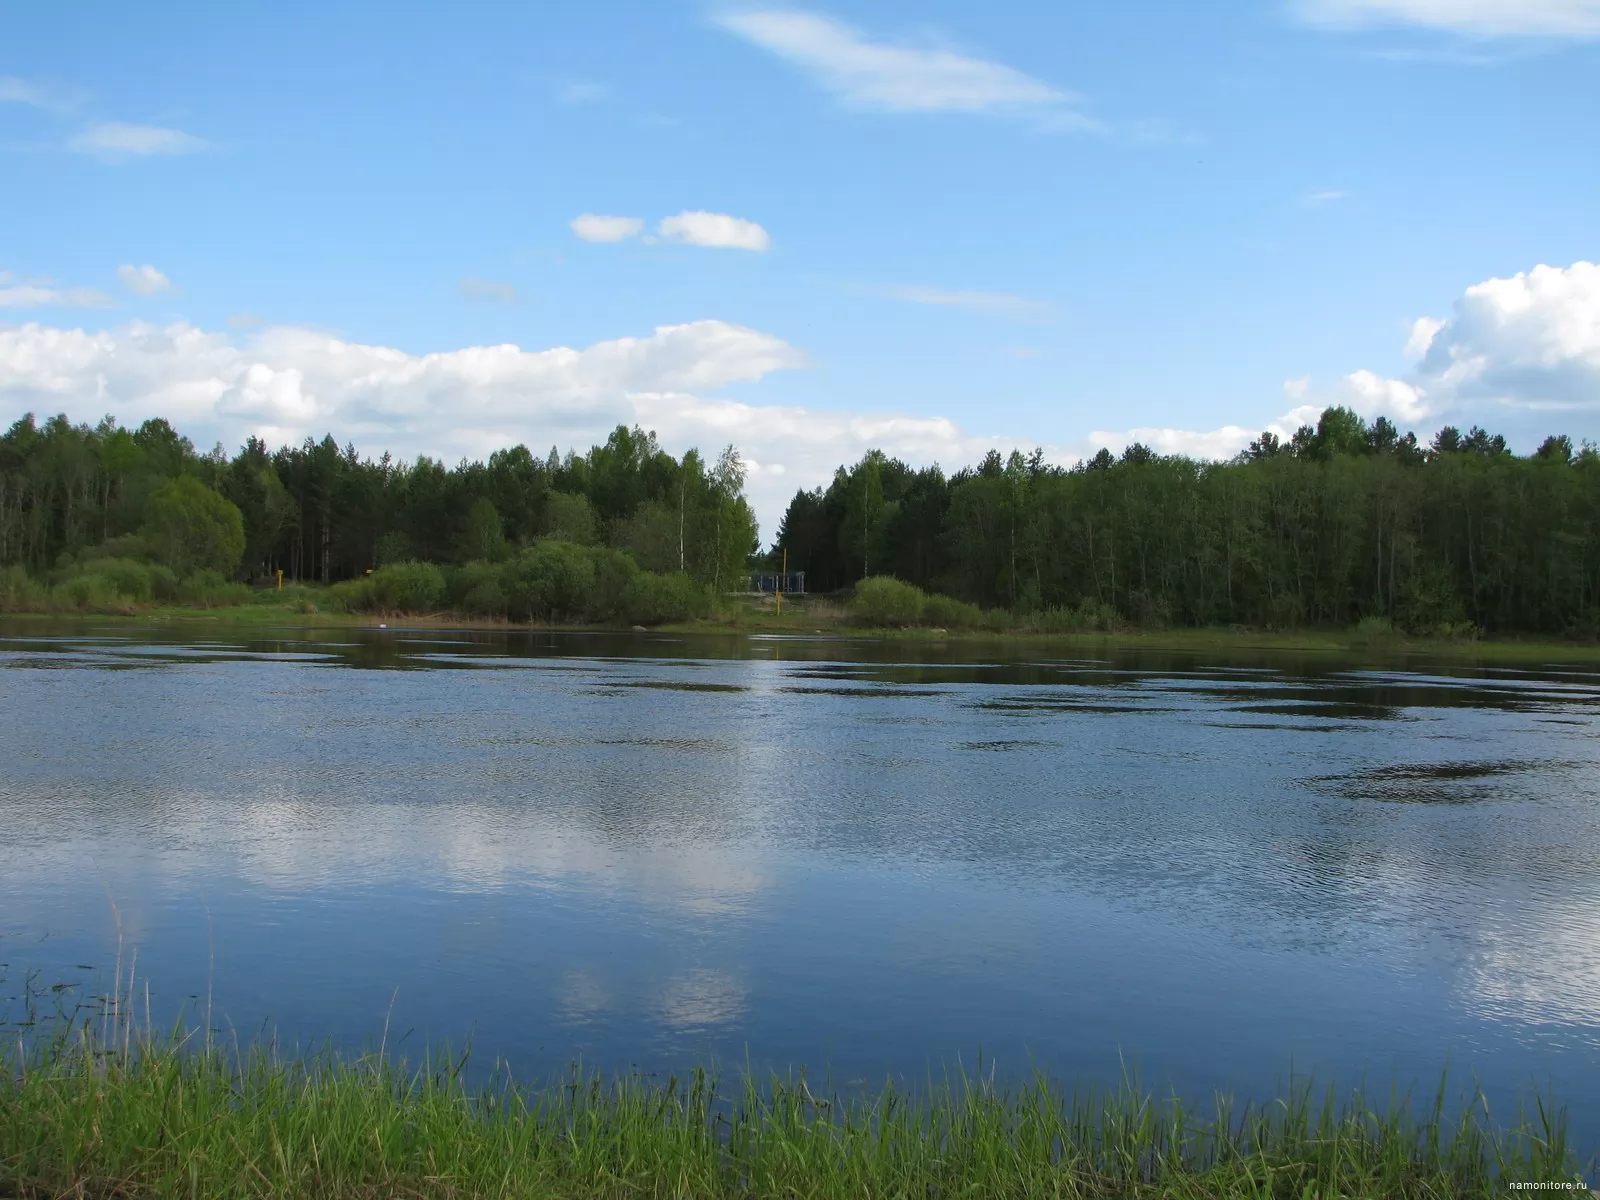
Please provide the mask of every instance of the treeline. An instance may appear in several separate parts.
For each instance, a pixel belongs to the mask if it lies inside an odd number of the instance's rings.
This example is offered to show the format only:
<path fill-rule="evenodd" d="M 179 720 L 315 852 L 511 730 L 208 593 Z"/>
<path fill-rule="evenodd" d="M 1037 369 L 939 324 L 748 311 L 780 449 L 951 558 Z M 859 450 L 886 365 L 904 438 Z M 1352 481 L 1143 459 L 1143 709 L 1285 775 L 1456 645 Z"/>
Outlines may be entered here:
<path fill-rule="evenodd" d="M 1556 435 L 1527 458 L 1511 454 L 1501 436 L 1446 427 L 1426 445 L 1382 417 L 1370 424 L 1346 409 L 1332 407 L 1286 442 L 1266 432 L 1237 458 L 1223 463 L 1160 455 L 1139 444 L 1065 468 L 1045 464 L 1042 454 L 990 454 L 982 463 L 947 476 L 937 468 L 916 469 L 876 451 L 837 473 L 829 487 L 796 493 L 782 521 L 771 560 L 805 572 L 811 592 L 848 588 L 868 576 L 887 576 L 970 604 L 1048 618 L 1041 627 L 1140 625 L 1345 626 L 1366 620 L 1415 632 L 1521 632 L 1600 635 L 1600 453 Z"/>
<path fill-rule="evenodd" d="M 495 579 L 452 570 L 436 597 L 430 585 L 391 593 L 453 601 L 464 578 L 487 612 L 499 594 L 508 613 L 618 616 L 632 574 L 681 578 L 701 591 L 743 587 L 748 558 L 756 548 L 757 524 L 743 493 L 745 470 L 732 446 L 710 465 L 693 449 L 678 460 L 661 449 L 652 433 L 621 427 L 586 454 L 536 456 L 522 445 L 450 467 L 434 459 L 365 458 L 328 437 L 274 450 L 252 438 L 231 458 L 219 447 L 202 454 L 166 421 L 155 418 L 130 431 L 109 417 L 93 427 L 58 416 L 40 424 L 29 414 L 0 436 L 0 566 L 24 567 L 33 578 L 61 586 L 86 573 L 168 599 L 189 576 L 260 582 L 283 571 L 290 582 L 365 581 L 341 594 L 353 605 L 382 604 L 390 593 L 371 590 L 368 573 L 407 563 L 494 567 Z M 565 582 L 531 583 L 516 562 L 533 562 Z M 682 583 L 656 585 L 653 602 L 686 594 Z M 586 586 L 594 593 L 578 598 L 572 589 Z M 557 542 L 565 549 L 530 551 Z"/>

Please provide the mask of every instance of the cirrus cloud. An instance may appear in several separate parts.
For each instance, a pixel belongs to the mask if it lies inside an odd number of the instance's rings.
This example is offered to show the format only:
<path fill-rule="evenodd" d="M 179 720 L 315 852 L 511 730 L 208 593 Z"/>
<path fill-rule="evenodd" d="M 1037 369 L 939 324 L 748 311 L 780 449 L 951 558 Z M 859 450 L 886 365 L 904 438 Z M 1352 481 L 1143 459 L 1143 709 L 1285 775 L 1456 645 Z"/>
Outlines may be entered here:
<path fill-rule="evenodd" d="M 724 12 L 716 21 L 722 28 L 797 66 L 849 107 L 887 112 L 1051 112 L 1069 123 L 1094 124 L 1069 109 L 1079 98 L 1009 66 L 944 47 L 907 45 L 872 39 L 854 27 L 822 15 L 789 9 Z"/>
<path fill-rule="evenodd" d="M 1360 28 L 1380 26 L 1412 26 L 1477 37 L 1528 36 L 1579 38 L 1600 37 L 1600 0 L 1295 0 L 1294 11 L 1310 24 L 1339 28 Z"/>
<path fill-rule="evenodd" d="M 211 149 L 211 144 L 204 139 L 177 129 L 115 121 L 94 124 L 67 142 L 68 149 L 112 162 L 140 157 L 189 155 Z"/>

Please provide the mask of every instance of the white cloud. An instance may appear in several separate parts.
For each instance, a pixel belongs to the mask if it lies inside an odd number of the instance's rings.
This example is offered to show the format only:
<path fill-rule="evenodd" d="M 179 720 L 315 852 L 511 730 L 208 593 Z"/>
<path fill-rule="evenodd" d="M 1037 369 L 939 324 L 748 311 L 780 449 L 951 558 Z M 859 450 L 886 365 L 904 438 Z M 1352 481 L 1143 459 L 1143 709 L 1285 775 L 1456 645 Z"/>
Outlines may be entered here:
<path fill-rule="evenodd" d="M 1413 361 L 1420 361 L 1427 351 L 1434 337 L 1446 323 L 1444 320 L 1428 317 L 1421 317 L 1414 321 L 1405 348 L 1406 357 Z"/>
<path fill-rule="evenodd" d="M 886 294 L 895 299 L 923 305 L 960 308 L 967 311 L 1020 318 L 1040 318 L 1049 311 L 1049 304 L 1012 294 L 974 290 L 955 290 L 916 285 L 904 285 L 888 289 Z"/>
<path fill-rule="evenodd" d="M 720 388 L 806 365 L 804 353 L 777 336 L 710 319 L 576 348 L 525 350 L 515 345 L 481 346 L 419 356 L 289 326 L 213 333 L 182 322 L 162 328 L 140 321 L 100 333 L 31 324 L 0 330 L 0 422 L 24 412 L 68 410 L 78 420 L 112 412 L 129 424 L 156 414 L 174 419 L 197 443 L 237 444 L 252 433 L 277 443 L 330 432 L 368 452 L 480 457 L 508 444 L 586 448 L 619 423 L 654 428 L 670 451 L 737 444 L 751 466 L 748 488 L 767 537 L 796 488 L 825 485 L 836 467 L 876 447 L 916 465 L 939 463 L 951 469 L 978 461 L 990 450 L 1031 449 L 1035 439 L 970 433 L 948 417 L 888 411 L 849 411 L 742 402 L 715 395 Z M 1600 266 L 1580 262 L 1569 268 L 1545 267 L 1467 288 L 1449 320 L 1419 322 L 1410 338 L 1417 368 L 1402 380 L 1359 369 L 1321 390 L 1306 376 L 1284 383 L 1287 410 L 1264 427 L 1286 438 L 1330 404 L 1345 404 L 1370 420 L 1382 414 L 1405 428 L 1450 416 L 1459 406 L 1488 401 L 1526 408 L 1600 402 Z M 1226 459 L 1245 447 L 1264 426 L 1223 423 L 1205 430 L 1153 425 L 1098 432 L 1077 440 L 1042 443 L 1048 461 L 1066 463 L 1138 440 L 1160 451 Z"/>
<path fill-rule="evenodd" d="M 59 289 L 46 281 L 34 281 L 0 287 L 0 308 L 30 308 L 53 307 L 101 308 L 113 306 L 111 298 L 97 289 L 84 287 Z M 7 273 L 0 277 L 0 284 L 11 284 L 11 276 Z"/>
<path fill-rule="evenodd" d="M 722 402 L 700 398 L 705 392 L 805 365 L 804 353 L 775 336 L 725 322 L 709 320 L 658 328 L 650 336 L 612 339 L 580 349 L 525 350 L 515 345 L 479 346 L 421 356 L 293 327 L 270 327 L 251 333 L 211 332 L 183 322 L 162 327 L 138 321 L 110 330 L 67 329 L 32 323 L 0 331 L 0 414 L 7 422 L 27 410 L 115 411 L 125 422 L 166 415 L 201 442 L 237 443 L 252 432 L 278 441 L 331 432 L 369 451 L 475 457 L 516 442 L 586 447 L 619 423 L 652 420 L 666 442 L 684 450 L 703 432 L 724 433 L 718 423 L 695 417 L 697 410 L 718 411 Z M 768 441 L 744 438 L 766 410 L 754 409 L 708 452 L 731 440 L 770 453 Z M 677 397 L 664 408 L 653 396 Z"/>
<path fill-rule="evenodd" d="M 162 272 L 150 264 L 139 265 L 124 264 L 117 267 L 117 278 L 124 288 L 141 296 L 151 296 L 172 290 L 170 279 Z"/>
<path fill-rule="evenodd" d="M 615 243 L 638 235 L 645 225 L 641 218 L 584 213 L 570 220 L 569 226 L 580 239 L 590 242 Z"/>
<path fill-rule="evenodd" d="M 459 285 L 462 295 L 468 299 L 489 301 L 502 304 L 515 304 L 519 298 L 515 285 L 505 282 L 472 277 L 462 278 Z"/>
<path fill-rule="evenodd" d="M 1431 391 L 1457 399 L 1490 400 L 1517 407 L 1571 407 L 1600 405 L 1600 264 L 1580 261 L 1567 268 L 1542 265 L 1508 278 L 1494 278 L 1470 287 L 1454 305 L 1454 315 L 1434 328 L 1424 344 L 1421 334 L 1429 328 L 1419 323 L 1412 336 L 1412 350 L 1420 350 L 1419 380 Z"/>
<path fill-rule="evenodd" d="M 1600 408 L 1600 265 L 1580 261 L 1568 268 L 1541 266 L 1511 277 L 1492 279 L 1466 289 L 1448 320 L 1422 317 L 1413 324 L 1404 350 L 1415 366 L 1407 378 L 1389 378 L 1364 368 L 1347 374 L 1329 388 L 1313 390 L 1309 376 L 1285 381 L 1284 394 L 1296 407 L 1263 427 L 1285 438 L 1303 424 L 1314 424 L 1325 406 L 1342 404 L 1370 420 L 1383 415 L 1404 429 L 1429 420 L 1449 421 L 1488 402 L 1512 410 Z M 1215 430 L 1137 429 L 1121 433 L 1097 433 L 1090 438 L 1116 447 L 1139 440 L 1163 451 L 1225 457 L 1245 447 L 1259 432 L 1229 425 Z"/>
<path fill-rule="evenodd" d="M 760 224 L 726 214 L 703 211 L 685 211 L 660 220 L 655 231 L 664 240 L 675 241 L 697 246 L 766 251 L 772 242 L 767 232 Z"/>
<path fill-rule="evenodd" d="M 1004 64 L 966 55 L 946 47 L 912 46 L 872 40 L 859 30 L 824 16 L 793 10 L 727 12 L 719 18 L 719 25 L 810 73 L 816 81 L 852 107 L 889 112 L 1050 112 L 1066 124 L 1093 125 L 1089 120 L 1068 110 L 1077 97 Z"/>
<path fill-rule="evenodd" d="M 69 141 L 68 148 L 76 152 L 92 155 L 110 161 L 118 161 L 134 157 L 187 155 L 210 149 L 210 143 L 182 130 L 121 122 L 104 122 L 89 127 Z"/>
<path fill-rule="evenodd" d="M 1308 193 L 1305 198 L 1308 203 L 1320 205 L 1335 202 L 1347 198 L 1348 192 L 1337 189 L 1327 189 Z"/>
<path fill-rule="evenodd" d="M 0 102 L 14 102 L 26 104 L 36 107 L 45 107 L 47 98 L 43 90 L 20 78 L 7 76 L 0 78 Z"/>
<path fill-rule="evenodd" d="M 1297 0 L 1293 8 L 1303 19 L 1313 24 L 1338 28 L 1409 25 L 1472 36 L 1536 36 L 1586 38 L 1600 36 L 1600 0 Z"/>

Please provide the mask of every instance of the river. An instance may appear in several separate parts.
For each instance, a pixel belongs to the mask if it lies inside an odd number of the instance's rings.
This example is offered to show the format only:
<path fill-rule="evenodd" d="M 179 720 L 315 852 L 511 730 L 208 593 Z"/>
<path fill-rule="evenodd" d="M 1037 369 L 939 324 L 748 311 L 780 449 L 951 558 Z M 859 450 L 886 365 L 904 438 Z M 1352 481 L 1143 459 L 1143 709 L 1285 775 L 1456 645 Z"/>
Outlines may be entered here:
<path fill-rule="evenodd" d="M 1068 1081 L 1113 1082 L 1130 1070 L 1158 1091 L 1274 1095 L 1290 1077 L 1432 1092 L 1446 1066 L 1458 1085 L 1482 1084 L 1498 1115 L 1535 1090 L 1555 1092 L 1591 1149 L 1600 1134 L 1600 676 L 1586 667 L 1391 666 L 1324 655 L 1102 652 L 1076 659 L 1038 648 L 835 639 L 356 630 L 229 630 L 229 626 L 0 622 L 0 993 L 15 998 L 27 970 L 80 996 L 105 986 L 120 946 L 161 1015 L 210 1006 L 216 1028 L 299 1046 L 459 1046 L 537 1076 L 578 1060 L 595 1067 L 667 1072 L 697 1061 L 807 1068 L 841 1088 L 991 1065 L 1010 1077 L 1037 1065 Z"/>

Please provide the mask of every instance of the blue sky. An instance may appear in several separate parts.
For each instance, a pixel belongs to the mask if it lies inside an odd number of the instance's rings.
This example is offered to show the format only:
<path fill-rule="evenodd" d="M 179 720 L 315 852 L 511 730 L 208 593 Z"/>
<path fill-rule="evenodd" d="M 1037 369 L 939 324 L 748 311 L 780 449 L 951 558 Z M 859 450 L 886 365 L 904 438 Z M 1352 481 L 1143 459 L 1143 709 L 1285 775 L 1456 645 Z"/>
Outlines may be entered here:
<path fill-rule="evenodd" d="M 76 420 L 168 414 L 201 441 L 332 433 L 367 450 L 476 456 L 505 443 L 584 445 L 620 420 L 657 429 L 668 448 L 741 446 L 767 534 L 795 486 L 814 486 L 870 444 L 953 468 L 994 446 L 1041 445 L 1062 462 L 1138 437 L 1163 449 L 1227 455 L 1251 433 L 1336 401 L 1430 432 L 1446 422 L 1486 424 L 1526 450 L 1548 431 L 1600 438 L 1600 155 L 1600 0 L 1243 0 L 1237 3 L 863 3 L 793 7 L 655 3 L 388 5 L 33 5 L 11 11 L 0 53 L 0 416 L 63 411 Z"/>

